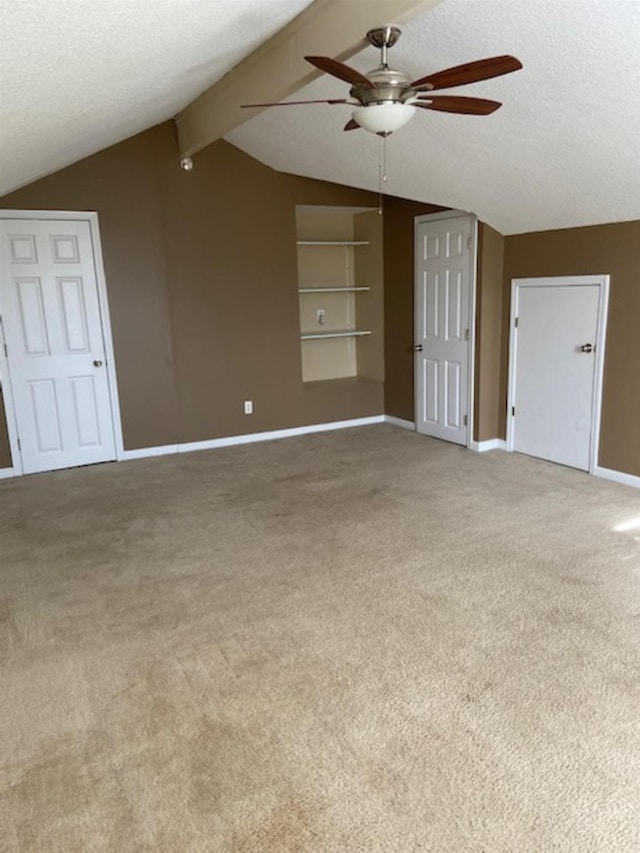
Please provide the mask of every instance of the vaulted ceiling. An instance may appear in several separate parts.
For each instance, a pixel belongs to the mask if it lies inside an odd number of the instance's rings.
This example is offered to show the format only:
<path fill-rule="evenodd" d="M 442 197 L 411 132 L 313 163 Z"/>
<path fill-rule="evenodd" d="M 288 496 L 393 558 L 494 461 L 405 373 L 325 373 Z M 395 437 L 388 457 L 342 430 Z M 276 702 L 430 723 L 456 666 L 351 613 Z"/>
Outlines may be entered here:
<path fill-rule="evenodd" d="M 390 63 L 417 77 L 446 67 L 497 54 L 512 53 L 523 62 L 524 70 L 450 92 L 499 99 L 504 106 L 491 116 L 481 117 L 422 112 L 387 141 L 387 193 L 472 211 L 505 234 L 640 218 L 640 0 L 445 0 L 437 4 L 433 0 L 402 24 L 403 36 L 390 53 Z M 182 0 L 116 0 L 90 4 L 80 0 L 31 0 L 27 3 L 0 0 L 4 34 L 0 62 L 2 106 L 0 192 L 5 192 L 173 116 L 310 5 L 308 0 Z M 256 115 L 247 110 L 224 138 L 276 169 L 377 191 L 382 141 L 364 130 L 342 133 L 350 107 L 318 105 L 268 109 Z M 326 27 L 318 27 L 315 53 L 350 56 L 348 63 L 365 72 L 378 64 L 378 53 L 369 47 L 357 53 L 331 39 Z M 346 98 L 349 86 L 324 74 L 309 83 L 298 74 L 295 98 Z M 320 0 L 335 18 L 339 34 L 339 16 L 354 0 Z M 295 42 L 282 43 L 282 62 L 293 67 Z M 385 4 L 371 1 L 372 26 L 388 22 L 378 19 Z M 217 88 L 209 92 L 209 108 L 215 111 Z M 197 152 L 189 179 L 197 180 Z M 265 88 L 256 84 L 256 99 L 263 100 Z M 250 94 L 251 75 L 243 90 Z"/>
<path fill-rule="evenodd" d="M 0 0 L 0 195 L 175 116 L 186 105 L 311 4 L 312 0 Z"/>

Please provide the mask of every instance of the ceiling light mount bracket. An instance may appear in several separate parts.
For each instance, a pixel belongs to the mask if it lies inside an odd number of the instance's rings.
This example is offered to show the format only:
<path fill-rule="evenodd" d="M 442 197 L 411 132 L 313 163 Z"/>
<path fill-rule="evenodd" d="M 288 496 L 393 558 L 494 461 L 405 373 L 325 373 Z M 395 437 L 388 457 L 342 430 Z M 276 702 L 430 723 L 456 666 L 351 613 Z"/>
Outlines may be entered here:
<path fill-rule="evenodd" d="M 392 47 L 397 43 L 402 31 L 398 26 L 391 25 L 387 25 L 383 27 L 374 28 L 368 31 L 366 36 L 371 45 L 379 49 L 386 47 Z"/>

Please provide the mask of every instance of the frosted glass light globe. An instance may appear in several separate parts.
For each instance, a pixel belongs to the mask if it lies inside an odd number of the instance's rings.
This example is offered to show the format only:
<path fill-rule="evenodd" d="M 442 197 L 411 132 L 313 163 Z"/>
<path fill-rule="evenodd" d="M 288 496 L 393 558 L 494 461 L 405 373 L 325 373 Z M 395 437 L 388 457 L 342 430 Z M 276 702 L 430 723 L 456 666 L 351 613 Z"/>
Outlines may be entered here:
<path fill-rule="evenodd" d="M 382 102 L 380 103 L 373 103 L 366 106 L 356 108 L 352 114 L 352 118 L 363 128 L 373 133 L 391 133 L 399 129 L 409 122 L 415 113 L 417 108 L 407 104 L 395 102 Z"/>

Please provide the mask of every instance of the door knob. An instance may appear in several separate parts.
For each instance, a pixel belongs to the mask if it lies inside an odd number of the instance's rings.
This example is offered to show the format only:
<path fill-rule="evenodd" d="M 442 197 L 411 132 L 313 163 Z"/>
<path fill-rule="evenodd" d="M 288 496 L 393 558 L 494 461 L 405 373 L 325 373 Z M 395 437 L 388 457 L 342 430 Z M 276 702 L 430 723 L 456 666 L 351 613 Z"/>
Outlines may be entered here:
<path fill-rule="evenodd" d="M 101 360 L 94 360 L 92 364 L 96 367 L 101 367 L 103 363 Z"/>
<path fill-rule="evenodd" d="M 416 352 L 422 352 L 423 350 L 423 346 L 422 344 L 418 344 L 413 346 L 413 350 Z"/>
<path fill-rule="evenodd" d="M 587 343 L 580 346 L 580 351 L 584 353 L 591 353 L 594 349 L 592 344 L 591 343 Z"/>

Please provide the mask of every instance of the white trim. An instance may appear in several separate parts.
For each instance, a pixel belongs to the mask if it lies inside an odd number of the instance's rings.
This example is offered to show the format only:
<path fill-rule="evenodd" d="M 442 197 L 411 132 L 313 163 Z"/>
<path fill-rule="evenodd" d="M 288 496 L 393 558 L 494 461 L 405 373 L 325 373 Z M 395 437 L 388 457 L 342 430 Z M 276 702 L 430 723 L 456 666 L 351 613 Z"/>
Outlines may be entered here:
<path fill-rule="evenodd" d="M 174 454 L 179 452 L 179 444 L 173 445 L 158 446 L 129 450 L 123 450 L 121 455 L 119 456 L 118 461 L 124 461 L 142 458 Z"/>
<path fill-rule="evenodd" d="M 210 449 L 274 440 L 307 434 L 363 426 L 385 422 L 387 415 L 378 415 L 356 419 L 310 425 L 299 427 L 217 438 L 207 440 L 123 451 L 122 461 L 128 460 Z"/>
<path fill-rule="evenodd" d="M 0 468 L 0 480 L 10 478 L 17 476 L 16 470 L 12 467 L 8 467 L 6 468 Z"/>
<path fill-rule="evenodd" d="M 89 222 L 94 254 L 94 261 L 98 287 L 98 293 L 102 323 L 103 338 L 106 358 L 106 368 L 109 382 L 112 416 L 116 449 L 116 458 L 120 459 L 124 450 L 121 415 L 120 409 L 112 331 L 110 317 L 106 279 L 102 251 L 98 216 L 97 212 L 90 212 L 86 214 Z"/>
<path fill-rule="evenodd" d="M 8 209 L 0 208 L 0 218 L 7 219 L 41 219 L 64 220 L 87 219 L 92 216 L 97 216 L 96 212 L 86 211 L 67 211 L 42 209 L 38 210 L 32 209 L 27 209 L 23 210 L 17 209 Z"/>
<path fill-rule="evenodd" d="M 467 359 L 467 423 L 466 442 L 463 446 L 471 449 L 474 424 L 475 364 L 476 320 L 476 301 L 478 268 L 478 243 L 479 221 L 475 215 L 466 211 L 450 210 L 437 213 L 414 216 L 414 247 L 413 256 L 414 260 L 413 327 L 414 342 L 417 338 L 418 310 L 418 290 L 419 284 L 417 275 L 418 253 L 419 249 L 417 237 L 420 224 L 449 219 L 468 218 L 470 225 L 471 244 L 469 248 L 469 327 L 469 333 Z M 415 422 L 418 423 L 418 387 L 419 377 L 416 370 L 414 357 L 414 404 Z"/>
<path fill-rule="evenodd" d="M 178 444 L 178 453 L 186 452 L 245 444 L 250 443 L 273 440 L 308 434 L 368 425 L 384 422 L 385 415 L 377 415 L 370 417 L 291 428 L 248 434 L 238 435 L 182 444 Z"/>
<path fill-rule="evenodd" d="M 609 294 L 610 275 L 606 274 L 527 278 L 512 278 L 511 290 L 507 416 L 506 449 L 513 452 L 514 436 L 514 428 L 512 411 L 515 401 L 516 351 L 517 330 L 515 324 L 518 308 L 518 296 L 520 287 L 561 286 L 574 286 L 597 285 L 599 289 L 598 312 L 596 338 L 591 432 L 589 456 L 589 473 L 594 474 L 598 466 L 604 362 Z"/>
<path fill-rule="evenodd" d="M 6 220 L 17 219 L 85 221 L 89 224 L 96 278 L 107 374 L 117 460 L 123 458 L 123 439 L 113 344 L 106 282 L 100 236 L 98 214 L 94 211 L 60 211 L 0 209 L 0 219 Z M 22 463 L 18 443 L 17 430 L 13 429 L 16 437 L 12 437 L 12 422 L 15 428 L 16 420 L 12 396 L 4 394 L 7 421 L 13 464 L 17 474 L 22 474 Z M 8 366 L 0 358 L 0 367 L 4 369 L 4 375 L 8 376 Z M 7 395 L 10 401 L 7 406 Z"/>
<path fill-rule="evenodd" d="M 298 294 L 313 293 L 311 294 L 334 293 L 365 292 L 370 291 L 370 286 L 344 287 L 346 286 L 319 286 L 315 287 L 298 288 Z"/>
<path fill-rule="evenodd" d="M 469 311 L 469 329 L 468 368 L 467 387 L 468 391 L 467 406 L 467 423 L 468 427 L 467 436 L 467 449 L 471 448 L 474 431 L 475 368 L 476 330 L 476 300 L 478 269 L 478 236 L 479 226 L 477 217 L 470 214 L 471 219 L 470 276 Z"/>
<path fill-rule="evenodd" d="M 359 330 L 353 329 L 351 330 L 340 330 L 320 332 L 311 332 L 303 333 L 299 336 L 302 341 L 311 340 L 348 337 L 354 337 L 371 335 L 371 330 Z"/>
<path fill-rule="evenodd" d="M 489 440 L 479 441 L 471 441 L 469 449 L 480 453 L 488 451 L 497 450 L 506 451 L 506 441 L 503 439 L 495 438 Z"/>
<path fill-rule="evenodd" d="M 607 274 L 600 277 L 601 281 L 598 311 L 598 321 L 596 337 L 594 388 L 591 441 L 590 464 L 590 473 L 594 472 L 599 462 L 602 399 L 604 367 L 609 299 L 610 276 Z"/>
<path fill-rule="evenodd" d="M 415 423 L 412 421 L 395 417 L 396 416 L 385 415 L 384 418 L 385 422 L 408 430 L 415 431 Z"/>
<path fill-rule="evenodd" d="M 12 476 L 20 476 L 23 472 L 21 455 L 19 447 L 19 441 L 11 381 L 5 347 L 5 341 L 2 317 L 0 314 L 0 386 L 3 397 L 7 430 L 12 468 L 4 470 L 13 470 Z"/>
<path fill-rule="evenodd" d="M 608 480 L 624 485 L 640 489 L 640 477 L 610 469 L 604 468 L 596 465 L 592 473 L 596 476 Z"/>

